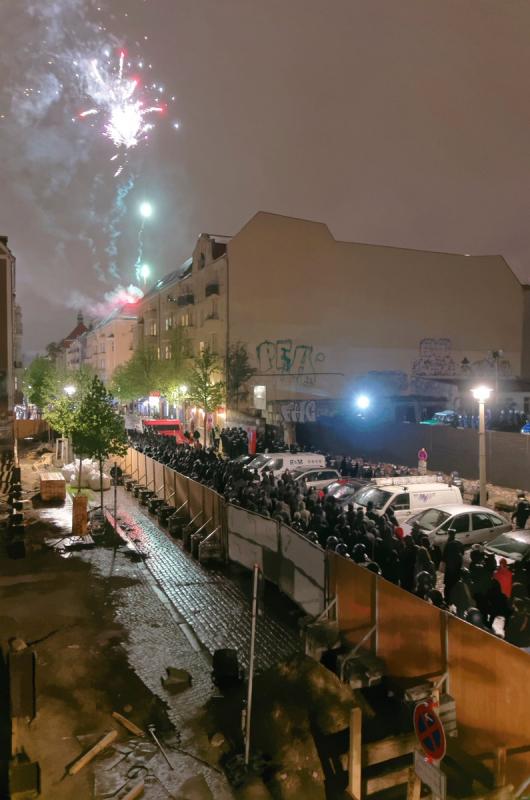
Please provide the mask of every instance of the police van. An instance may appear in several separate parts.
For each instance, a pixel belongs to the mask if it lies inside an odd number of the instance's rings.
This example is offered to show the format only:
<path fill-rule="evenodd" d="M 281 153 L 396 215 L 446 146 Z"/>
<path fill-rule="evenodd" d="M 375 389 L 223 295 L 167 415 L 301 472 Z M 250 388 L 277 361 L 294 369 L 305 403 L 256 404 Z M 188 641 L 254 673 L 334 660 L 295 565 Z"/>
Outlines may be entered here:
<path fill-rule="evenodd" d="M 275 477 L 279 477 L 287 470 L 291 471 L 308 470 L 312 468 L 322 468 L 326 467 L 326 460 L 324 455 L 312 453 L 293 453 L 288 452 L 266 453 L 257 455 L 256 458 L 247 465 L 247 469 L 254 470 L 260 475 L 266 469 L 273 472 Z"/>
<path fill-rule="evenodd" d="M 379 478 L 360 488 L 348 502 L 353 502 L 355 508 L 361 508 L 366 511 L 367 504 L 372 502 L 373 510 L 376 514 L 383 515 L 391 508 L 397 519 L 401 521 L 423 509 L 435 506 L 462 504 L 463 498 L 460 490 L 457 486 L 434 480 L 431 476 L 408 476 L 391 478 Z"/>

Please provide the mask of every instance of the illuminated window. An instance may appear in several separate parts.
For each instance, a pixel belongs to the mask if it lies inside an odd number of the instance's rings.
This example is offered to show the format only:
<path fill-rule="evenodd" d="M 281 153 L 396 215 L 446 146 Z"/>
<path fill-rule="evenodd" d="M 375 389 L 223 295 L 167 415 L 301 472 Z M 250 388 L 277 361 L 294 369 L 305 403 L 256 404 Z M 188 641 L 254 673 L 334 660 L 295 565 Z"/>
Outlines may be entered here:
<path fill-rule="evenodd" d="M 199 354 L 202 355 L 205 349 L 205 343 L 204 341 L 200 341 L 199 344 Z"/>
<path fill-rule="evenodd" d="M 152 321 L 150 324 L 149 332 L 151 336 L 156 336 L 157 334 L 157 323 L 156 321 Z"/>
<path fill-rule="evenodd" d="M 257 409 L 266 410 L 266 385 L 255 385 L 253 391 L 254 403 L 254 407 Z"/>
<path fill-rule="evenodd" d="M 164 351 L 165 359 L 167 360 L 171 358 L 171 345 L 165 345 Z"/>

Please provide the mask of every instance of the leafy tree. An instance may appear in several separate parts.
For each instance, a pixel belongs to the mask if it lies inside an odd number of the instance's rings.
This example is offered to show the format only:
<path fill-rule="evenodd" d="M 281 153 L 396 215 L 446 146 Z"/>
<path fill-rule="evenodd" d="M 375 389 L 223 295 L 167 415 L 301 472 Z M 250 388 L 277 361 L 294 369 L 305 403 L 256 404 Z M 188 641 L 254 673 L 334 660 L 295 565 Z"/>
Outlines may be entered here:
<path fill-rule="evenodd" d="M 256 369 L 250 365 L 249 358 L 246 345 L 240 342 L 236 342 L 229 347 L 227 355 L 227 400 L 230 405 L 234 404 L 237 410 L 239 406 L 239 402 L 248 396 L 248 390 L 246 387 L 246 382 L 256 374 Z"/>
<path fill-rule="evenodd" d="M 48 358 L 38 355 L 31 363 L 26 370 L 23 379 L 23 388 L 24 394 L 28 402 L 35 405 L 42 411 L 49 399 L 50 381 L 57 371 L 54 364 Z"/>
<path fill-rule="evenodd" d="M 131 402 L 147 395 L 156 388 L 157 376 L 160 368 L 156 350 L 151 346 L 143 345 L 137 349 L 127 363 L 118 367 L 114 372 L 111 389 L 114 395 L 122 402 Z"/>
<path fill-rule="evenodd" d="M 207 416 L 223 403 L 225 391 L 225 386 L 223 382 L 215 379 L 220 371 L 218 358 L 207 346 L 200 355 L 192 359 L 192 364 L 187 374 L 188 400 L 204 410 L 204 434 L 203 445 L 206 446 Z"/>
<path fill-rule="evenodd" d="M 78 493 L 81 488 L 82 463 L 84 458 L 90 458 L 95 459 L 99 462 L 100 476 L 101 509 L 103 510 L 103 462 L 112 455 L 119 456 L 125 455 L 127 451 L 127 438 L 123 418 L 117 415 L 113 407 L 113 398 L 98 377 L 94 376 L 89 390 L 82 399 L 79 408 L 77 424 L 73 432 L 73 442 L 75 451 L 79 459 L 79 478 Z"/>
<path fill-rule="evenodd" d="M 170 338 L 170 359 L 160 360 L 158 368 L 155 372 L 156 388 L 170 403 L 175 405 L 183 400 L 184 395 L 181 388 L 185 383 L 187 374 L 189 357 L 189 340 L 183 328 L 179 327 L 172 331 Z"/>
<path fill-rule="evenodd" d="M 46 347 L 46 351 L 48 359 L 52 362 L 55 363 L 62 350 L 62 346 L 60 343 L 50 342 Z"/>

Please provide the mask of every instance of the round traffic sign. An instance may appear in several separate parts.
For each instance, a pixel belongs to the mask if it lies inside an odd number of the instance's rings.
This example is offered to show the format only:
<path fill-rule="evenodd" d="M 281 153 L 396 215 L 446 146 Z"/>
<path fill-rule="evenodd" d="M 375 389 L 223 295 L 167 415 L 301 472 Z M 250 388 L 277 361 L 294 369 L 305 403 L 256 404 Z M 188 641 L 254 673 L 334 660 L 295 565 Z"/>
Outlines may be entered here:
<path fill-rule="evenodd" d="M 426 700 L 418 703 L 415 708 L 413 719 L 415 732 L 422 750 L 429 759 L 439 761 L 445 756 L 446 750 L 446 739 L 443 724 L 434 710 L 432 700 Z"/>

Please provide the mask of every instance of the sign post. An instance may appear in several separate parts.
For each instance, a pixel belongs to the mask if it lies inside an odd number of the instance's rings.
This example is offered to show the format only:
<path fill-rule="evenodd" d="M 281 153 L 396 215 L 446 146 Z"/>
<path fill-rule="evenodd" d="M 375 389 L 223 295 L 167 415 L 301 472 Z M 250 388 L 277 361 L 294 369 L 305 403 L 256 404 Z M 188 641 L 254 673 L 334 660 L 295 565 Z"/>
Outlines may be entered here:
<path fill-rule="evenodd" d="M 434 701 L 430 699 L 418 703 L 415 708 L 413 718 L 414 728 L 421 750 L 416 750 L 414 754 L 414 771 L 418 779 L 430 788 L 434 796 L 440 800 L 446 800 L 447 789 L 446 784 L 446 776 L 439 765 L 446 752 L 446 737 L 442 722 L 434 710 Z"/>
<path fill-rule="evenodd" d="M 420 475 L 425 475 L 427 471 L 427 467 L 428 453 L 425 448 L 421 448 L 418 452 L 418 471 Z"/>

